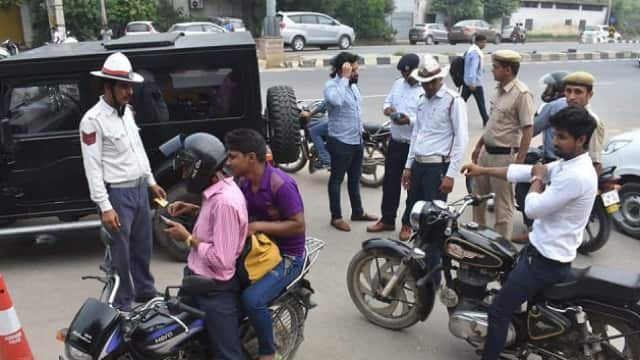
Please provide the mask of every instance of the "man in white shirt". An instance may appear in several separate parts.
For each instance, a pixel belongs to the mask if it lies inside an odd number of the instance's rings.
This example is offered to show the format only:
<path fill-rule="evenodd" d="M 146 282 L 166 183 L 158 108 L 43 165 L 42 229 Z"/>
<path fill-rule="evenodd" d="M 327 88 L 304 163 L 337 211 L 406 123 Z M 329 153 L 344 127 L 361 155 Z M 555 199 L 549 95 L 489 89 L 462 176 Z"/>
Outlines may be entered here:
<path fill-rule="evenodd" d="M 155 296 L 154 280 L 149 269 L 152 246 L 152 238 L 149 202 L 149 189 L 155 198 L 166 198 L 166 193 L 155 181 L 132 111 L 127 103 L 133 92 L 132 84 L 144 81 L 142 76 L 133 72 L 129 60 L 121 53 L 114 53 L 107 58 L 102 69 L 91 74 L 103 79 L 104 94 L 99 100 L 84 116 L 80 124 L 80 133 L 83 162 L 92 200 L 97 204 L 100 210 L 102 222 L 113 238 L 112 253 L 113 265 L 120 277 L 121 283 L 114 302 L 115 306 L 123 310 L 129 310 L 133 300 L 143 302 Z"/>
<path fill-rule="evenodd" d="M 381 208 L 382 218 L 375 224 L 367 227 L 367 232 L 395 231 L 395 223 L 401 195 L 401 179 L 408 155 L 411 138 L 411 131 L 413 123 L 415 123 L 418 104 L 424 94 L 421 84 L 410 76 L 413 70 L 417 68 L 420 62 L 420 56 L 411 53 L 403 56 L 399 61 L 397 67 L 402 76 L 395 81 L 383 105 L 383 113 L 391 119 L 391 135 L 385 160 L 385 172 L 383 184 L 383 192 Z M 410 232 L 410 224 L 403 224 L 403 228 Z"/>
<path fill-rule="evenodd" d="M 411 73 L 412 78 L 421 83 L 425 93 L 417 108 L 416 121 L 412 130 L 409 152 L 402 178 L 403 185 L 408 191 L 408 198 L 407 205 L 403 218 L 403 224 L 409 224 L 409 217 L 411 208 L 416 201 L 446 200 L 448 194 L 452 191 L 454 184 L 454 178 L 458 171 L 462 161 L 468 141 L 468 133 L 467 114 L 465 104 L 461 97 L 454 91 L 447 88 L 443 81 L 449 72 L 449 66 L 442 68 L 437 60 L 431 55 L 425 55 L 420 66 Z M 408 240 L 411 234 L 410 230 L 400 233 L 400 240 Z"/>
<path fill-rule="evenodd" d="M 596 121 L 584 108 L 568 107 L 559 112 L 550 119 L 551 125 L 554 129 L 554 151 L 561 160 L 544 165 L 525 165 L 513 164 L 508 167 L 494 168 L 483 167 L 473 164 L 463 166 L 462 170 L 468 176 L 490 176 L 516 183 L 528 181 L 532 184 L 525 201 L 526 205 L 526 215 L 534 220 L 530 240 L 530 245 L 523 250 L 516 266 L 509 274 L 499 293 L 489 308 L 489 327 L 482 360 L 497 360 L 503 349 L 509 325 L 513 314 L 524 302 L 532 299 L 543 290 L 566 279 L 583 238 L 583 230 L 587 223 L 597 192 L 597 176 L 588 153 L 589 142 L 596 126 Z"/>

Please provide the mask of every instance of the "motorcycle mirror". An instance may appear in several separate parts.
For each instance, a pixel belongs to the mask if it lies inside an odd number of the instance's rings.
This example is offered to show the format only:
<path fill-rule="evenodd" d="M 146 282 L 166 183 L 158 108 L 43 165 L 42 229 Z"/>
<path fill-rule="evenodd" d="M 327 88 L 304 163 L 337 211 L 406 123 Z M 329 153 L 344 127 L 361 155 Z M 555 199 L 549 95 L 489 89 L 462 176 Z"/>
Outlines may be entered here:
<path fill-rule="evenodd" d="M 171 157 L 182 148 L 183 144 L 183 135 L 181 134 L 170 139 L 159 146 L 159 149 L 162 154 L 167 157 Z"/>

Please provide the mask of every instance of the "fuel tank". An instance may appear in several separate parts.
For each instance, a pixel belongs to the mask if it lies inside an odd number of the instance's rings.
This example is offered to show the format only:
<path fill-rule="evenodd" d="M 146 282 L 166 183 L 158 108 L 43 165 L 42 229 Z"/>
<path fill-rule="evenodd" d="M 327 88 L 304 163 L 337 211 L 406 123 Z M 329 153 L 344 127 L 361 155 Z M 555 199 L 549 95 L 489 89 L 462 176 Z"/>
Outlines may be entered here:
<path fill-rule="evenodd" d="M 444 250 L 447 254 L 458 262 L 466 264 L 470 266 L 497 269 L 508 268 L 512 266 L 517 256 L 518 252 L 517 248 L 508 240 L 492 229 L 471 222 L 459 226 L 456 232 L 451 236 L 445 240 Z"/>

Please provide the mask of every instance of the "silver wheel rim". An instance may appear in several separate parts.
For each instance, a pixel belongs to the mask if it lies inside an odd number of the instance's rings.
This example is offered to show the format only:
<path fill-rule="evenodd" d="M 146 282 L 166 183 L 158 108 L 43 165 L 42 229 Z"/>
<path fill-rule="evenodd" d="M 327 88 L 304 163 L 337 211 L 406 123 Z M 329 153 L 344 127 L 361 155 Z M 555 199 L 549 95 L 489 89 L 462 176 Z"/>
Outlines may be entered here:
<path fill-rule="evenodd" d="M 433 38 L 431 37 L 427 37 L 427 43 L 428 45 L 432 45 L 434 42 Z"/>
<path fill-rule="evenodd" d="M 298 38 L 294 40 L 294 48 L 299 51 L 303 49 L 304 47 L 304 42 L 300 39 Z"/>
<path fill-rule="evenodd" d="M 637 227 L 640 226 L 640 193 L 633 193 L 626 196 L 623 201 L 621 209 L 623 216 L 627 222 L 629 222 L 631 226 Z"/>
<path fill-rule="evenodd" d="M 345 37 L 343 37 L 341 41 L 341 47 L 344 48 L 348 48 L 349 46 L 349 39 Z"/>

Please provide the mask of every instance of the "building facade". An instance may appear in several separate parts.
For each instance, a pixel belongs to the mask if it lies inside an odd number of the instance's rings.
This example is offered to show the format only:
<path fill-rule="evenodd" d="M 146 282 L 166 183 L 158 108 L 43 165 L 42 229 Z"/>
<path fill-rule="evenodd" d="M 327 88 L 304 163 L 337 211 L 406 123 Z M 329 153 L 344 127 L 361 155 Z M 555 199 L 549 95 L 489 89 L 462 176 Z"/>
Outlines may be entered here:
<path fill-rule="evenodd" d="M 524 24 L 527 30 L 536 33 L 569 34 L 574 34 L 578 31 L 583 30 L 586 25 L 597 25 L 607 23 L 608 5 L 608 0 L 562 0 L 558 1 L 548 0 L 535 0 L 533 1 L 522 1 L 521 7 L 517 11 L 513 13 L 508 21 L 511 24 L 520 23 Z"/>
<path fill-rule="evenodd" d="M 394 0 L 395 8 L 394 12 L 387 18 L 387 22 L 396 31 L 395 38 L 398 39 L 408 39 L 409 29 L 416 24 L 428 22 L 426 16 L 428 9 L 429 1 L 425 0 Z"/>

